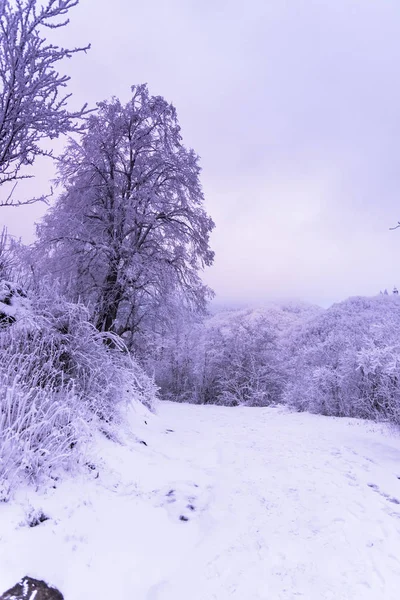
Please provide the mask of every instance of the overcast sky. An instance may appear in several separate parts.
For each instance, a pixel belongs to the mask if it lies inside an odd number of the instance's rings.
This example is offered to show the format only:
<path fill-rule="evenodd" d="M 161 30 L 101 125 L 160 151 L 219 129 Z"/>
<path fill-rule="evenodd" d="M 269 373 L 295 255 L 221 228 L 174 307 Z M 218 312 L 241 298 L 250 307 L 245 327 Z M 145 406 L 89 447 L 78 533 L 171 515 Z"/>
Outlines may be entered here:
<path fill-rule="evenodd" d="M 131 0 L 80 0 L 79 6 L 71 11 L 69 27 L 56 32 L 59 44 L 70 45 L 92 44 L 91 50 L 68 61 L 64 68 L 72 77 L 70 84 L 74 106 L 86 101 L 92 104 L 115 95 L 127 101 L 131 84 L 148 82 L 151 94 L 162 95 L 176 106 L 185 145 L 194 148 L 201 158 L 203 184 L 207 209 L 217 224 L 211 241 L 216 254 L 215 265 L 205 273 L 205 280 L 216 291 L 218 301 L 258 302 L 278 298 L 298 298 L 324 305 L 358 294 L 371 295 L 400 284 L 400 231 L 388 231 L 400 217 L 400 0 L 153 0 L 138 2 Z M 34 224 L 44 209 L 36 206 L 22 209 L 0 209 L 0 223 L 7 223 L 10 233 L 32 241 Z M 45 191 L 52 172 L 49 164 L 40 164 L 36 182 L 20 188 L 20 195 Z"/>

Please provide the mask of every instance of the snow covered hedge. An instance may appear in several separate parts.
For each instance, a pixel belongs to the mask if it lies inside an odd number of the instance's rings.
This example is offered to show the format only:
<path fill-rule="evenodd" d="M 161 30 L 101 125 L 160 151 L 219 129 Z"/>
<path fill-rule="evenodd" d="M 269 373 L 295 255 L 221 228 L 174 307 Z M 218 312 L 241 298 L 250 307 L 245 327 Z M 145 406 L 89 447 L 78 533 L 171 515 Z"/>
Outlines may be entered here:
<path fill-rule="evenodd" d="M 118 421 L 120 404 L 135 399 L 151 408 L 155 397 L 155 386 L 130 355 L 116 336 L 106 336 L 112 345 L 104 343 L 104 334 L 99 333 L 89 321 L 85 306 L 69 303 L 55 295 L 51 299 L 45 294 L 33 299 L 29 311 L 24 294 L 14 293 L 12 304 L 5 304 L 13 309 L 13 320 L 4 321 L 0 331 L 0 497 L 6 498 L 21 478 L 37 481 L 61 468 L 69 468 L 79 460 L 80 452 L 95 427 L 106 427 Z M 24 303 L 25 311 L 18 305 Z M 2 288 L 10 289 L 8 283 Z"/>

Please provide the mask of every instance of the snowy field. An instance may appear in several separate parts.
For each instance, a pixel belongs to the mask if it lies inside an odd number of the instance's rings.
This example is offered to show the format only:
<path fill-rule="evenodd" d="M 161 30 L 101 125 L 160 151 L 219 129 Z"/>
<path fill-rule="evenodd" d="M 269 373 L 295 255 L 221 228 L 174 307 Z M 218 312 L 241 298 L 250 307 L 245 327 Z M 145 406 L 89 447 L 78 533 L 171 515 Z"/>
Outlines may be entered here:
<path fill-rule="evenodd" d="M 87 474 L 41 492 L 22 490 L 14 502 L 0 505 L 0 593 L 25 575 L 47 580 L 62 591 L 66 600 L 229 600 L 288 600 L 302 598 L 309 600 L 398 600 L 400 581 L 400 437 L 381 426 L 359 421 L 291 413 L 281 408 L 231 408 L 162 403 L 154 416 L 141 407 L 130 411 L 129 420 L 138 437 L 133 436 L 127 427 L 118 444 L 100 438 L 88 459 Z M 43 513 L 48 519 L 35 526 L 28 526 Z"/>

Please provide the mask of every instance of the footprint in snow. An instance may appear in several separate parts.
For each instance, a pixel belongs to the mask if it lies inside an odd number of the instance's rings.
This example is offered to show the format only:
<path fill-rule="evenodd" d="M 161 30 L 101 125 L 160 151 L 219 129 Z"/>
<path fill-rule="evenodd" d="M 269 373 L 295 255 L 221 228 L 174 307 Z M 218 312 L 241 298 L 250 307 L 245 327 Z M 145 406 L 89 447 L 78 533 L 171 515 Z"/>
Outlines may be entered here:
<path fill-rule="evenodd" d="M 176 482 L 166 490 L 156 490 L 158 501 L 157 506 L 165 508 L 170 516 L 174 521 L 179 520 L 185 522 L 191 520 L 196 512 L 200 512 L 208 503 L 205 490 L 201 490 L 197 484 L 190 482 Z"/>
<path fill-rule="evenodd" d="M 400 505 L 400 500 L 395 497 L 388 494 L 380 490 L 379 486 L 373 483 L 368 483 L 367 485 L 376 492 L 378 493 L 389 502 L 393 503 L 394 504 Z"/>
<path fill-rule="evenodd" d="M 388 496 L 388 497 L 385 498 L 390 502 L 394 504 L 398 504 L 399 506 L 400 502 L 397 498 Z"/>
<path fill-rule="evenodd" d="M 170 489 L 166 495 L 167 503 L 171 505 L 178 502 L 179 508 L 178 512 L 182 512 L 179 516 L 179 520 L 185 522 L 189 521 L 189 514 L 196 511 L 195 500 L 197 499 L 193 496 L 189 496 L 187 497 L 184 495 L 180 497 L 176 490 Z M 185 506 L 182 511 L 181 511 L 182 505 L 187 502 Z"/>

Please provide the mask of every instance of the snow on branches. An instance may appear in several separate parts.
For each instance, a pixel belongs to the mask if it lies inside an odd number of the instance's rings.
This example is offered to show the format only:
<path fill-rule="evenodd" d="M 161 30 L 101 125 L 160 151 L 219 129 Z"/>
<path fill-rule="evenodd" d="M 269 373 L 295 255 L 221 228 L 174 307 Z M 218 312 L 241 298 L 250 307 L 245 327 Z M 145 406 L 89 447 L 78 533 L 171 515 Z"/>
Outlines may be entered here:
<path fill-rule="evenodd" d="M 289 370 L 288 384 L 283 397 L 284 401 L 299 409 L 329 415 L 384 419 L 400 424 L 400 380 L 399 376 L 400 358 L 400 301 L 398 296 L 381 296 L 374 297 L 355 297 L 334 305 L 304 326 L 294 331 L 288 340 L 287 351 Z"/>
<path fill-rule="evenodd" d="M 70 9 L 78 4 L 78 0 L 48 0 L 43 4 L 37 0 L 1 0 L 0 5 L 0 185 L 28 177 L 24 167 L 31 166 L 38 155 L 52 155 L 51 150 L 46 152 L 40 142 L 46 139 L 52 139 L 69 132 L 80 131 L 82 127 L 80 119 L 87 113 L 86 105 L 77 111 L 71 112 L 67 106 L 71 94 L 62 93 L 70 78 L 57 72 L 57 64 L 65 58 L 70 58 L 73 54 L 87 50 L 89 46 L 69 49 L 59 47 L 47 42 L 43 34 L 45 29 L 57 29 L 68 24 L 67 14 Z M 18 201 L 13 198 L 13 187 L 8 196 L 0 202 L 0 206 L 26 204 L 35 200 Z"/>
<path fill-rule="evenodd" d="M 209 247 L 209 237 L 214 224 L 203 208 L 203 195 L 199 179 L 200 169 L 197 155 L 183 146 L 175 108 L 160 96 L 150 96 L 146 85 L 132 86 L 132 99 L 124 106 L 117 98 L 98 104 L 98 113 L 89 117 L 87 131 L 80 142 L 71 141 L 60 165 L 60 181 L 66 189 L 48 213 L 38 231 L 42 250 L 47 253 L 49 269 L 62 274 L 72 297 L 79 297 L 92 306 L 94 322 L 99 330 L 116 332 L 129 342 L 133 334 L 147 322 L 161 321 L 168 299 L 179 293 L 181 300 L 202 310 L 211 291 L 202 283 L 199 273 L 203 267 L 212 263 L 214 254 Z"/>

